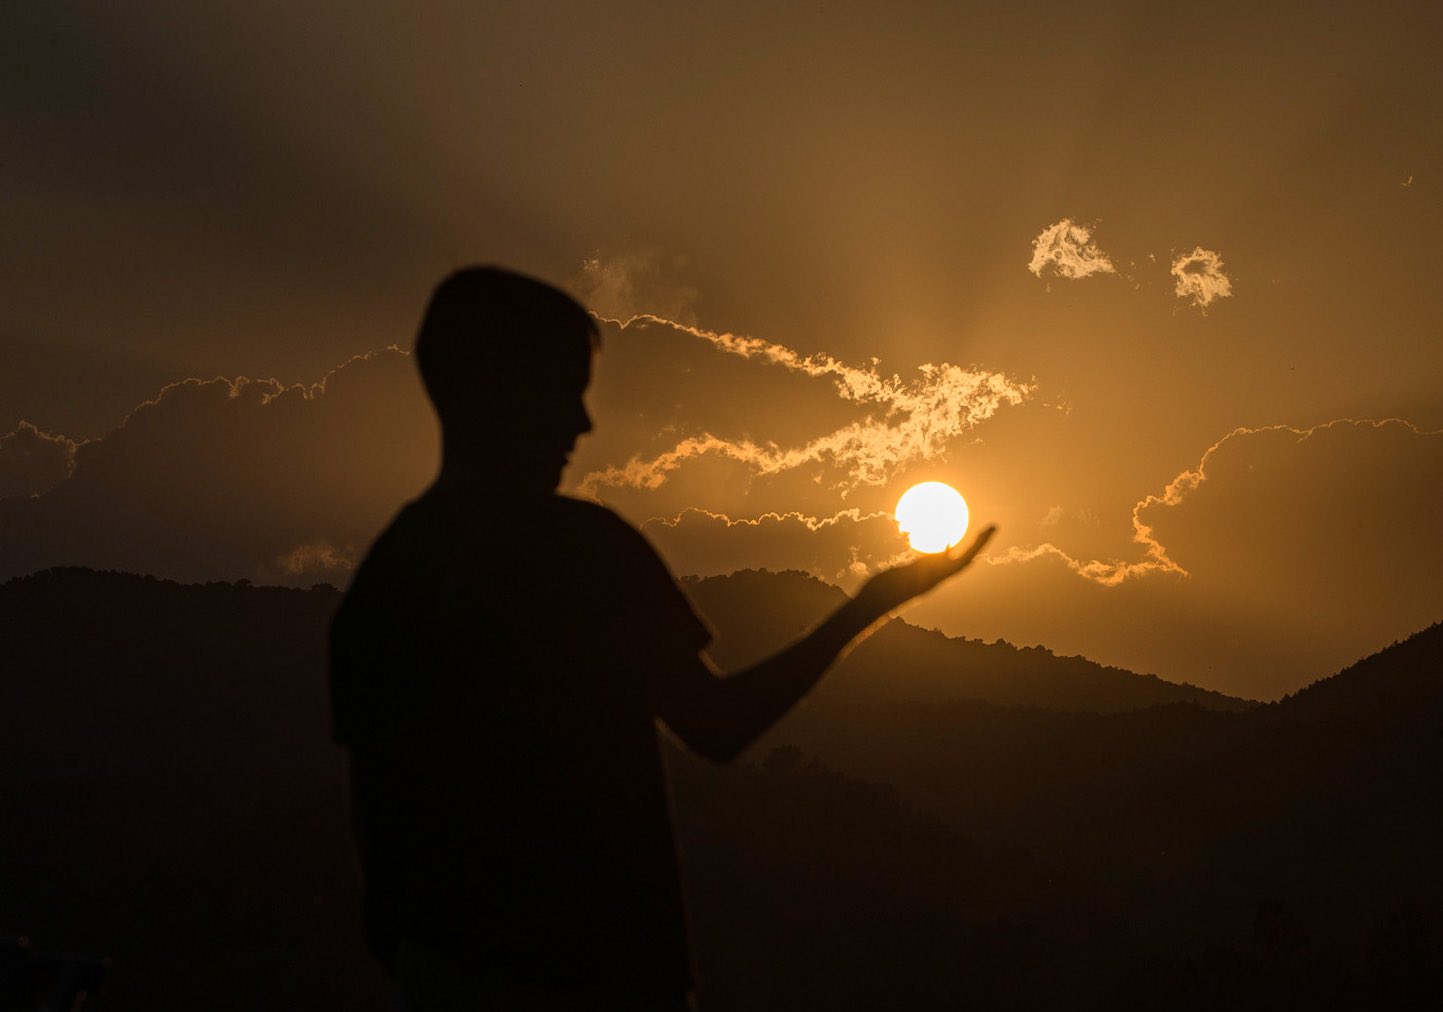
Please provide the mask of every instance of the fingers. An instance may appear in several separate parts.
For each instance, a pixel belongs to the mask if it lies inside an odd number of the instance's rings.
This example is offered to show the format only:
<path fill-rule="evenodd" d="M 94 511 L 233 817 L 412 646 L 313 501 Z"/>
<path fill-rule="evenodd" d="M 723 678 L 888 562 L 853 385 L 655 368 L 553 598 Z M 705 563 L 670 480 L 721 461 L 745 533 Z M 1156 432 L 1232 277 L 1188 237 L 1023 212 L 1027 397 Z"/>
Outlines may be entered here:
<path fill-rule="evenodd" d="M 981 551 L 995 533 L 996 525 L 989 525 L 978 534 L 967 548 L 957 555 L 946 553 L 924 555 L 910 562 L 878 574 L 863 587 L 863 595 L 881 607 L 883 612 L 892 610 L 912 599 L 931 590 L 966 567 Z"/>
<path fill-rule="evenodd" d="M 980 532 L 968 547 L 959 554 L 954 555 L 950 553 L 946 556 L 948 561 L 947 570 L 949 574 L 959 572 L 973 561 L 990 540 L 997 530 L 996 525 L 989 525 Z"/>
<path fill-rule="evenodd" d="M 924 556 L 910 564 L 909 568 L 925 581 L 925 585 L 916 589 L 913 593 L 922 593 L 960 572 L 969 565 L 988 543 L 997 530 L 996 525 L 989 525 L 979 533 L 967 547 L 958 554 L 946 553 Z"/>

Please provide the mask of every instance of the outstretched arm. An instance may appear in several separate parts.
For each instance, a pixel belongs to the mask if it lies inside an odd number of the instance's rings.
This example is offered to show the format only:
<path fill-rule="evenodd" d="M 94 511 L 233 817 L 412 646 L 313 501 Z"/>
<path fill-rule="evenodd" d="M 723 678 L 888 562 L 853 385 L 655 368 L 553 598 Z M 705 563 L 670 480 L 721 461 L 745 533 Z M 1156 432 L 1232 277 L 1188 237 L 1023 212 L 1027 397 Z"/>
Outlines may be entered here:
<path fill-rule="evenodd" d="M 692 750 L 719 762 L 727 762 L 743 751 L 811 690 L 833 663 L 864 638 L 887 614 L 966 568 L 994 533 L 996 527 L 987 527 L 965 551 L 926 556 L 876 575 L 848 602 L 795 643 L 758 664 L 726 677 L 719 677 L 709 663 L 700 658 L 696 669 L 678 678 L 659 715 Z"/>

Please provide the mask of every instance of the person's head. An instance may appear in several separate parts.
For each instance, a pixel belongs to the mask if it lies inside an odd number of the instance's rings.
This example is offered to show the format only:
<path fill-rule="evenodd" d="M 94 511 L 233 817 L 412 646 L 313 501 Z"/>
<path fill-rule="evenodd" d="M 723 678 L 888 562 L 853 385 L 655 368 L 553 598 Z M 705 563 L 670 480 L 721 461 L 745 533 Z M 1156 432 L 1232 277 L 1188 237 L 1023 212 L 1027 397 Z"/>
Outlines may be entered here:
<path fill-rule="evenodd" d="M 595 321 L 579 303 L 556 288 L 529 277 L 495 267 L 467 267 L 447 276 L 435 289 L 424 314 L 415 344 L 415 358 L 426 390 L 439 414 L 445 440 L 446 468 L 493 472 L 498 481 L 517 483 L 532 491 L 542 484 L 553 490 L 578 437 L 592 427 L 582 400 L 599 336 Z"/>

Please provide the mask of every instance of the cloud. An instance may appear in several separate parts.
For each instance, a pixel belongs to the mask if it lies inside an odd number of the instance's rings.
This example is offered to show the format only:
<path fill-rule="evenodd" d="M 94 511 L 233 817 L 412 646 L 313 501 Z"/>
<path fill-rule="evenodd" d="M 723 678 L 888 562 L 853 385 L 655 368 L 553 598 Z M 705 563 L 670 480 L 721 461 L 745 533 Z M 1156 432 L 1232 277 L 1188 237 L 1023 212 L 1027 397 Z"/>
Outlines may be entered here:
<path fill-rule="evenodd" d="M 293 579 L 314 578 L 319 582 L 345 582 L 358 561 L 354 548 L 342 548 L 325 541 L 298 546 L 290 552 L 277 557 L 275 564 L 280 573 Z"/>
<path fill-rule="evenodd" d="M 19 428 L 26 421 L 45 433 L 62 433 L 77 442 L 99 436 L 114 428 L 138 404 L 176 376 L 174 370 L 167 370 L 116 343 L 89 343 L 51 338 L 44 340 L 20 338 L 12 333 L 0 334 L 0 434 Z"/>
<path fill-rule="evenodd" d="M 1123 508 L 1136 554 L 1119 558 L 1087 556 L 1071 547 L 1083 535 L 1061 509 L 1017 509 L 978 566 L 907 611 L 909 619 L 957 634 L 1035 644 L 1236 693 L 1270 698 L 1288 692 L 1443 617 L 1443 538 L 1432 507 L 1443 498 L 1443 431 L 1427 432 L 1406 421 L 1341 419 L 1309 427 L 1242 427 L 1225 434 L 1162 486 Z M 679 573 L 723 573 L 742 568 L 800 569 L 848 588 L 898 558 L 905 545 L 888 513 L 847 510 L 832 515 L 782 511 L 750 515 L 692 508 L 642 526 Z M 1009 536 L 1025 535 L 1039 514 L 1055 518 L 1045 544 L 1008 543 Z"/>
<path fill-rule="evenodd" d="M 1282 425 L 1236 429 L 1207 449 L 1196 467 L 1182 472 L 1160 494 L 1147 497 L 1133 511 L 1139 539 L 1165 567 L 1200 579 L 1228 572 L 1238 583 L 1230 592 L 1252 597 L 1260 590 L 1245 585 L 1260 566 L 1307 598 L 1315 595 L 1317 582 L 1358 586 L 1375 579 L 1403 588 L 1407 571 L 1434 572 L 1443 564 L 1443 537 L 1438 530 L 1433 505 L 1443 499 L 1443 431 L 1425 431 L 1407 421 L 1395 418 L 1378 420 L 1338 419 L 1305 429 Z"/>
<path fill-rule="evenodd" d="M 1166 574 L 1182 580 L 1211 579 L 1228 566 L 1235 596 L 1262 575 L 1270 588 L 1282 580 L 1312 585 L 1345 561 L 1352 581 L 1397 570 L 1404 558 L 1432 557 L 1443 570 L 1443 540 L 1431 518 L 1431 504 L 1443 500 L 1443 431 L 1428 432 L 1402 419 L 1366 420 L 1339 419 L 1305 429 L 1282 425 L 1234 429 L 1205 450 L 1196 465 L 1182 470 L 1159 491 L 1144 496 L 1130 508 L 1131 541 L 1140 551 L 1135 559 L 1089 559 L 1054 543 L 995 546 L 986 558 L 992 566 L 1010 566 L 1048 558 L 1089 583 L 1110 589 L 1152 574 Z M 763 531 L 788 529 L 798 542 L 823 532 L 846 534 L 828 555 L 814 537 L 812 547 L 777 550 L 797 552 L 815 560 L 805 564 L 789 557 L 786 566 L 820 574 L 846 572 L 858 558 L 873 561 L 891 558 L 904 546 L 888 513 L 847 510 L 821 520 L 798 513 L 770 513 L 742 521 L 704 510 L 685 510 L 674 518 L 647 521 L 649 530 L 711 527 L 706 573 L 767 564 L 753 559 L 730 561 L 722 547 L 728 534 L 736 544 Z M 1062 507 L 1052 506 L 1038 523 L 1055 528 L 1063 517 Z M 1339 549 L 1337 542 L 1350 528 L 1364 533 Z"/>
<path fill-rule="evenodd" d="M 583 260 L 580 273 L 572 285 L 582 300 L 598 317 L 623 321 L 642 314 L 654 314 L 658 317 L 690 323 L 695 321 L 694 307 L 700 295 L 697 288 L 670 280 L 669 275 L 686 270 L 685 258 L 664 258 L 658 249 L 645 248 L 616 253 L 597 253 Z"/>
<path fill-rule="evenodd" d="M 65 437 L 46 433 L 29 423 L 22 420 L 16 430 L 0 437 L 0 499 L 12 496 L 27 496 L 42 493 L 69 476 L 74 465 L 77 443 Z"/>
<path fill-rule="evenodd" d="M 824 354 L 805 355 L 762 339 L 713 332 L 647 315 L 619 323 L 623 330 L 637 324 L 660 326 L 700 340 L 717 352 L 778 367 L 793 374 L 829 380 L 838 401 L 880 410 L 793 445 L 702 432 L 682 438 L 660 453 L 632 455 L 625 463 L 608 465 L 583 475 L 578 487 L 581 494 L 594 495 L 609 487 L 656 490 L 684 463 L 707 455 L 741 463 L 755 476 L 771 476 L 816 463 L 833 469 L 843 494 L 858 487 L 883 485 L 903 466 L 943 455 L 951 442 L 991 416 L 1004 405 L 1020 405 L 1036 388 L 998 373 L 941 363 L 917 366 L 918 378 L 910 381 L 881 374 L 875 365 L 857 368 Z"/>
<path fill-rule="evenodd" d="M 1027 269 L 1040 278 L 1045 271 L 1064 278 L 1077 279 L 1100 273 L 1115 273 L 1115 269 L 1109 257 L 1091 241 L 1091 229 L 1065 218 L 1043 230 L 1034 241 L 1032 257 Z"/>
<path fill-rule="evenodd" d="M 14 495 L 0 500 L 0 579 L 55 565 L 74 564 L 133 571 L 191 580 L 250 578 L 258 582 L 308 583 L 321 578 L 338 582 L 401 502 L 418 492 L 435 470 L 438 439 L 435 425 L 407 354 L 391 350 L 352 359 L 314 384 L 288 386 L 271 379 L 191 379 L 169 385 L 132 412 L 117 430 L 74 448 L 70 474 L 40 495 Z M 65 448 L 67 443 L 23 429 L 16 433 L 24 446 Z M 49 466 L 54 475 L 61 454 L 52 450 Z"/>
<path fill-rule="evenodd" d="M 1223 263 L 1219 254 L 1198 246 L 1192 252 L 1181 255 L 1173 260 L 1170 273 L 1176 279 L 1175 293 L 1178 297 L 1189 301 L 1203 312 L 1215 300 L 1232 296 L 1231 282 L 1223 271 Z"/>
<path fill-rule="evenodd" d="M 1443 500 L 1443 431 L 1425 431 L 1402 419 L 1365 420 L 1341 419 L 1306 428 L 1281 425 L 1234 429 L 1205 450 L 1199 461 L 1132 506 L 1133 541 L 1141 550 L 1134 560 L 1088 559 L 1054 543 L 996 549 L 969 579 L 973 585 L 964 605 L 946 591 L 920 608 L 928 620 L 955 631 L 1032 643 L 1230 691 L 1269 697 L 1288 692 L 1443 617 L 1443 538 L 1433 505 Z"/>
<path fill-rule="evenodd" d="M 145 572 L 186 580 L 235 579 L 300 584 L 324 580 L 341 583 L 397 506 L 422 488 L 437 466 L 437 428 L 407 355 L 394 349 L 352 359 L 313 384 L 286 385 L 272 379 L 194 378 L 165 386 L 104 437 L 80 445 L 24 427 L 0 443 L 0 466 L 12 495 L 0 500 L 0 579 L 63 563 Z M 787 539 L 783 531 L 798 523 L 815 535 L 829 526 L 821 520 L 806 528 L 808 489 L 835 510 L 837 488 L 882 483 L 906 463 L 945 454 L 947 445 L 1003 405 L 1020 403 L 1032 388 L 998 374 L 944 364 L 922 366 L 911 382 L 821 355 L 804 356 L 777 344 L 644 317 L 623 325 L 608 323 L 593 409 L 599 432 L 581 445 L 595 459 L 568 487 L 591 493 L 625 485 L 640 497 L 627 514 L 635 519 L 696 504 L 712 511 L 688 514 L 659 535 L 675 545 L 692 544 L 700 520 L 745 515 L 756 519 L 731 523 L 752 530 L 758 565 Z M 817 473 L 796 474 L 800 498 L 771 487 L 767 507 L 780 504 L 783 512 L 739 511 L 721 495 L 697 495 L 692 477 L 676 478 L 686 461 L 698 457 L 727 461 L 753 475 L 797 473 L 809 462 Z M 845 510 L 831 523 L 838 548 L 847 523 L 876 531 L 877 548 L 845 555 L 831 574 L 891 557 L 896 534 L 889 521 Z M 726 435 L 677 431 L 693 416 L 717 421 Z M 751 419 L 776 438 L 764 440 L 733 429 Z M 668 502 L 679 489 L 690 501 Z M 645 490 L 666 483 L 663 496 Z"/>
<path fill-rule="evenodd" d="M 1383 492 L 1400 479 L 1392 468 L 1437 467 L 1433 473 L 1443 475 L 1443 432 L 1426 432 L 1402 419 L 1367 420 L 1339 419 L 1306 429 L 1282 425 L 1235 429 L 1205 450 L 1196 466 L 1179 472 L 1159 493 L 1146 495 L 1131 510 L 1132 541 L 1143 550 L 1138 560 L 1083 560 L 1050 543 L 1032 546 L 1015 546 L 993 557 L 994 564 L 1025 562 L 1045 556 L 1056 558 L 1075 574 L 1107 587 L 1150 573 L 1170 573 L 1187 578 L 1191 571 L 1174 559 L 1175 550 L 1164 544 L 1177 542 L 1177 515 L 1193 516 L 1199 493 L 1214 471 L 1223 470 L 1226 484 L 1234 484 L 1258 466 L 1255 462 L 1240 464 L 1236 461 L 1258 455 L 1260 447 L 1268 446 L 1275 455 L 1288 456 L 1289 450 L 1307 444 L 1312 452 L 1294 451 L 1298 457 L 1327 457 L 1326 451 L 1312 449 L 1341 442 L 1345 433 L 1379 433 L 1396 440 L 1400 433 L 1419 459 L 1393 462 L 1378 475 L 1378 484 L 1364 496 Z M 1357 474 L 1360 464 L 1314 459 L 1315 472 L 1299 473 L 1296 486 L 1258 489 L 1259 499 L 1273 509 L 1283 500 L 1306 497 L 1303 488 L 1311 488 L 1309 501 L 1289 502 L 1291 518 L 1282 518 L 1269 543 L 1275 545 L 1312 527 L 1318 544 L 1328 544 L 1335 533 L 1307 523 L 1308 515 L 1320 506 L 1331 514 L 1342 500 L 1353 501 L 1359 495 L 1351 488 L 1338 487 L 1337 468 L 1346 466 L 1348 473 Z M 1220 523 L 1195 550 L 1204 559 L 1214 551 L 1213 538 L 1224 544 L 1230 539 Z M 1061 518 L 1060 507 L 1052 507 L 1041 522 L 1045 527 Z M 1350 515 L 1361 517 L 1373 512 L 1365 500 L 1354 506 Z M 1273 473 L 1299 466 L 1279 461 L 1270 467 Z M 1256 526 L 1267 519 L 1250 514 L 1249 522 Z M 1240 516 L 1247 506 L 1233 499 Z M 1442 477 L 1435 484 L 1443 494 Z M 1213 498 L 1211 488 L 1203 498 Z"/>

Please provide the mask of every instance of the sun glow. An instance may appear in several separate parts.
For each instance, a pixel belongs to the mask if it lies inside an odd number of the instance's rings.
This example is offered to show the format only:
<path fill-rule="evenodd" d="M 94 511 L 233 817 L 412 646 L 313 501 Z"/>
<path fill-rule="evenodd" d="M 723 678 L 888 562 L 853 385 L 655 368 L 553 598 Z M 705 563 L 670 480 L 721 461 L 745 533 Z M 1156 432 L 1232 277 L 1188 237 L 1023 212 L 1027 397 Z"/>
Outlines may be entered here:
<path fill-rule="evenodd" d="M 910 488 L 900 498 L 894 511 L 900 532 L 908 536 L 911 548 L 922 553 L 940 553 L 961 541 L 969 524 L 969 509 L 961 494 L 947 484 L 933 481 L 921 483 Z"/>

